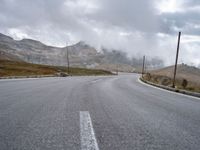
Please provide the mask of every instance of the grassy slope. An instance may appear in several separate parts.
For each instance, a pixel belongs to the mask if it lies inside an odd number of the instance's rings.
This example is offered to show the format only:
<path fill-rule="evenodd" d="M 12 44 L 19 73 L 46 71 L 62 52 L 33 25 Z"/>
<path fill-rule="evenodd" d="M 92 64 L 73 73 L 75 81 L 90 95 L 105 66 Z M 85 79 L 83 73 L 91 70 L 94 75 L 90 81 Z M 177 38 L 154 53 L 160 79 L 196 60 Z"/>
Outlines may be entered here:
<path fill-rule="evenodd" d="M 0 60 L 0 77 L 15 76 L 20 76 L 39 75 L 53 75 L 59 72 L 67 72 L 67 68 L 65 67 L 54 66 L 42 65 L 28 63 L 24 62 L 16 61 L 4 60 Z M 108 71 L 91 69 L 77 68 L 70 68 L 70 75 L 111 75 L 112 73 Z"/>
<path fill-rule="evenodd" d="M 185 78 L 188 82 L 188 86 L 187 84 L 186 90 L 197 92 L 200 92 L 200 69 L 193 67 L 185 65 L 179 65 L 177 70 L 176 85 L 179 89 L 184 89 L 182 85 L 183 78 L 184 80 Z M 150 79 L 148 75 L 145 76 L 147 80 L 148 80 L 157 84 L 159 84 L 167 86 L 171 86 L 172 84 L 173 73 L 174 67 L 172 66 L 153 71 L 150 72 Z"/>

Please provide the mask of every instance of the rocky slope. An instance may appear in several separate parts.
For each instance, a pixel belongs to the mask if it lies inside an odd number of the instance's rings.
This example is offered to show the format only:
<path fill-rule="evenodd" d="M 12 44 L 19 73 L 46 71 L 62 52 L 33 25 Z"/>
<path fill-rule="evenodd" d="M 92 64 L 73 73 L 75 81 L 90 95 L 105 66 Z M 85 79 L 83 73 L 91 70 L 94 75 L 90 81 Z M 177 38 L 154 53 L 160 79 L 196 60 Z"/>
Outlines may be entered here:
<path fill-rule="evenodd" d="M 29 39 L 24 39 L 20 41 L 17 41 L 9 37 L 2 34 L 0 34 L 0 51 L 3 53 L 7 53 L 15 56 L 22 60 L 32 63 L 42 64 L 55 65 L 60 65 L 62 66 L 67 64 L 67 60 L 66 57 L 67 53 L 67 49 L 68 47 L 69 54 L 70 62 L 72 66 L 85 66 L 93 64 L 93 63 L 97 61 L 95 59 L 96 55 L 99 55 L 95 49 L 87 45 L 83 42 L 80 42 L 74 45 L 67 47 L 61 48 L 56 47 L 48 46 L 38 41 L 33 40 Z"/>
<path fill-rule="evenodd" d="M 58 66 L 67 66 L 67 49 L 68 51 L 70 63 L 70 66 L 76 67 L 93 68 L 103 69 L 111 71 L 116 71 L 117 68 L 120 71 L 132 72 L 137 68 L 142 66 L 142 60 L 137 58 L 129 59 L 126 54 L 120 51 L 111 50 L 107 50 L 103 49 L 100 53 L 94 48 L 83 42 L 78 43 L 67 47 L 60 48 L 58 47 L 48 46 L 38 41 L 30 39 L 25 39 L 17 41 L 10 37 L 0 33 L 0 59 L 3 58 L 9 59 L 20 60 L 31 63 L 38 64 L 42 64 Z M 161 63 L 157 60 L 158 64 Z"/>
<path fill-rule="evenodd" d="M 70 63 L 70 66 L 77 67 L 95 68 L 108 69 L 107 67 L 102 67 L 107 65 L 108 64 L 112 66 L 114 67 L 109 67 L 109 70 L 116 70 L 116 66 L 112 64 L 116 64 L 113 57 L 114 55 L 111 57 L 112 54 L 99 53 L 96 49 L 90 46 L 83 42 L 80 42 L 74 45 L 62 48 L 48 46 L 38 41 L 30 39 L 25 39 L 18 41 L 17 41 L 10 37 L 0 33 L 0 58 L 6 57 L 9 55 L 11 60 L 11 58 L 13 58 L 31 63 L 40 64 L 54 65 L 59 66 L 66 66 L 67 64 L 67 49 L 68 51 Z M 134 69 L 131 65 L 127 64 L 125 65 L 128 66 L 128 70 L 125 66 L 125 70 L 122 67 L 120 71 L 132 71 Z M 118 63 L 123 65 L 124 61 L 118 61 Z"/>

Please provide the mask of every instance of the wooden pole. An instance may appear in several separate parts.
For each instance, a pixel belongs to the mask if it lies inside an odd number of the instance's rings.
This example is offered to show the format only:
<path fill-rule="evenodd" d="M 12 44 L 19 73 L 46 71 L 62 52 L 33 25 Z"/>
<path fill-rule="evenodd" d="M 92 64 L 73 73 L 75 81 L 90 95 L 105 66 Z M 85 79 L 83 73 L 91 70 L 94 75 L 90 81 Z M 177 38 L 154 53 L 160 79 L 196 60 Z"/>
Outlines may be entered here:
<path fill-rule="evenodd" d="M 142 73 L 142 77 L 143 79 L 144 72 L 145 60 L 145 56 L 143 56 L 143 62 Z"/>
<path fill-rule="evenodd" d="M 70 73 L 70 67 L 69 56 L 68 45 L 66 46 L 67 50 L 67 66 L 68 76 Z"/>
<path fill-rule="evenodd" d="M 178 58 L 179 52 L 180 42 L 181 32 L 179 32 L 178 39 L 177 50 L 175 63 L 174 72 L 173 83 L 172 87 L 175 88 L 176 76 L 177 68 Z"/>

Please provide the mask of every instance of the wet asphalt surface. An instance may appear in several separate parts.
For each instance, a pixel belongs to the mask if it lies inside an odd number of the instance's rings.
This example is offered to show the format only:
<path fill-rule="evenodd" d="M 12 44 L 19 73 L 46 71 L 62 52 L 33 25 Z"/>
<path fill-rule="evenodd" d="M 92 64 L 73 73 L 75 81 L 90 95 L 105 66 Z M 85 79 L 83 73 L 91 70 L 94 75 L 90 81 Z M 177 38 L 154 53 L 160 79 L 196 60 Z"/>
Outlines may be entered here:
<path fill-rule="evenodd" d="M 200 99 L 180 95 L 168 92 L 147 86 L 138 82 L 138 75 L 134 74 L 123 74 L 118 76 L 98 77 L 79 77 L 57 78 L 28 79 L 10 80 L 0 80 L 0 150 L 81 150 L 80 139 L 80 120 L 79 111 L 88 111 L 90 114 L 97 142 L 100 150 L 169 150 L 196 150 L 200 149 Z"/>

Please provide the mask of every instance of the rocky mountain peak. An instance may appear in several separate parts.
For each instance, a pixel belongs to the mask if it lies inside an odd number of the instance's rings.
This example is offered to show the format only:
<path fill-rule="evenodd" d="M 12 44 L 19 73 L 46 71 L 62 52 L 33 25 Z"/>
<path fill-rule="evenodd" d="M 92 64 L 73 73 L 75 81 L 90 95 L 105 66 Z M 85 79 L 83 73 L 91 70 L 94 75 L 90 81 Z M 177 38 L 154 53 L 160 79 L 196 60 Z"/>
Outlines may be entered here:
<path fill-rule="evenodd" d="M 3 41 L 10 41 L 14 39 L 10 37 L 1 33 L 0 34 L 0 40 Z"/>

